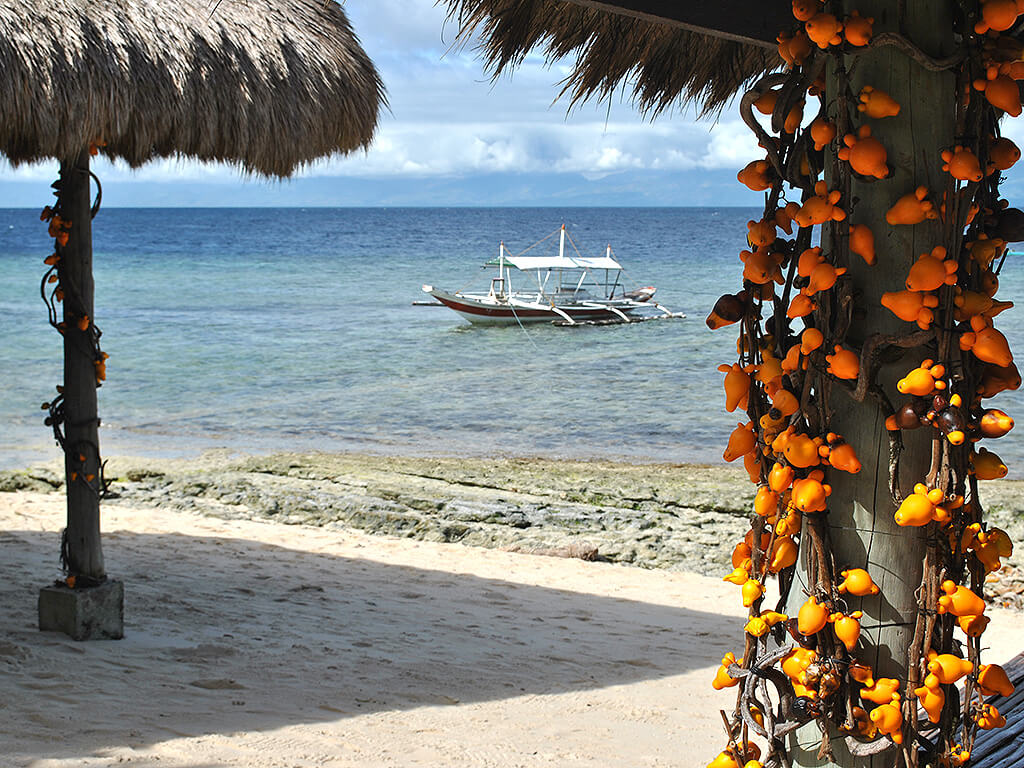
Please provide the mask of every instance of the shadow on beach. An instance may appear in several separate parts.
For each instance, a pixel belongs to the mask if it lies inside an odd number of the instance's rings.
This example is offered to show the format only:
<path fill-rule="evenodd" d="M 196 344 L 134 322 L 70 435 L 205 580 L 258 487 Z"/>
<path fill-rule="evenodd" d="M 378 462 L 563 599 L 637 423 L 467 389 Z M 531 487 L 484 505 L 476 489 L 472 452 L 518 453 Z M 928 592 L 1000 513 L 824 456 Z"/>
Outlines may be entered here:
<path fill-rule="evenodd" d="M 268 731 L 290 725 L 342 720 L 367 714 L 591 690 L 670 676 L 717 664 L 733 638 L 720 630 L 735 620 L 684 608 L 457 573 L 458 562 L 445 563 L 443 546 L 435 570 L 381 562 L 387 555 L 368 547 L 366 559 L 303 551 L 246 539 L 111 531 L 105 537 L 109 570 L 126 582 L 126 637 L 120 641 L 81 643 L 36 629 L 35 603 L 40 573 L 57 551 L 55 534 L 20 530 L 0 533 L 0 608 L 6 618 L 0 641 L 0 701 L 6 723 L 20 729 L 14 756 L 57 759 L 96 753 L 118 744 L 140 748 L 173 738 L 239 731 Z M 572 567 L 592 568 L 595 585 L 615 566 L 575 563 Z"/>

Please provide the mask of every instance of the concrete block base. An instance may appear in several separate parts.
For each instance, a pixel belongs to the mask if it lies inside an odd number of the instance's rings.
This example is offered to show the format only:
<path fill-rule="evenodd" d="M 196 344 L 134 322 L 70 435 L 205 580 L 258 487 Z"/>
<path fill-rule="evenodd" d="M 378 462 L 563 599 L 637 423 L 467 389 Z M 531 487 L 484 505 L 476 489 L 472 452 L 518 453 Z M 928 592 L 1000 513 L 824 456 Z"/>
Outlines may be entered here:
<path fill-rule="evenodd" d="M 38 603 L 39 627 L 41 631 L 56 631 L 65 633 L 75 640 L 121 639 L 123 635 L 124 595 L 123 581 L 108 580 L 98 586 L 80 589 L 71 589 L 60 584 L 41 588 Z"/>

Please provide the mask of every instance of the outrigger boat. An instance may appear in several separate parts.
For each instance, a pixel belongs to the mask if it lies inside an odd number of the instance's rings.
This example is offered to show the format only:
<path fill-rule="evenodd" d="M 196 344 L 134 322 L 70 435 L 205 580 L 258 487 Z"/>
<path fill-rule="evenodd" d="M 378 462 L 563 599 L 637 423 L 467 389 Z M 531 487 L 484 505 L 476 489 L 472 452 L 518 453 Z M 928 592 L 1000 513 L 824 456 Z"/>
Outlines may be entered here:
<path fill-rule="evenodd" d="M 621 283 L 623 268 L 613 256 L 610 244 L 602 257 L 585 257 L 581 255 L 562 225 L 560 232 L 558 254 L 551 256 L 526 255 L 534 246 L 518 255 L 511 255 L 501 241 L 498 256 L 483 266 L 497 266 L 497 276 L 491 277 L 488 292 L 468 292 L 461 290 L 451 293 L 425 284 L 422 290 L 472 323 L 477 324 L 509 324 L 533 322 L 552 322 L 565 325 L 620 323 L 651 319 L 685 317 L 669 310 L 653 300 L 656 288 L 649 286 L 626 292 Z M 512 269 L 531 277 L 522 279 L 528 284 L 520 288 L 513 288 Z M 575 252 L 572 256 L 566 253 L 567 239 Z M 432 305 L 436 302 L 415 302 Z"/>

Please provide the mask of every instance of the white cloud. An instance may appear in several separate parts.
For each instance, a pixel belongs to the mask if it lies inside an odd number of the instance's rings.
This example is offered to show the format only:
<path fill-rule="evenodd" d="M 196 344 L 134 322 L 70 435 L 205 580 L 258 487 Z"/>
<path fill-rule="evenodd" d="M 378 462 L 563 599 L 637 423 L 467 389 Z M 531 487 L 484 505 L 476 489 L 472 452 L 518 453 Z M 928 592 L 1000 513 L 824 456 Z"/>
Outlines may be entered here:
<path fill-rule="evenodd" d="M 58 177 L 59 165 L 56 161 L 47 161 L 31 164 L 22 164 L 15 168 L 10 166 L 6 159 L 0 156 L 0 181 L 41 181 L 45 180 L 49 183 Z"/>
<path fill-rule="evenodd" d="M 698 169 L 740 168 L 758 155 L 756 141 L 739 121 L 721 124 L 711 129 L 682 120 L 654 124 L 579 122 L 555 124 L 525 122 L 477 123 L 385 123 L 369 152 L 319 163 L 300 175 L 382 177 L 405 174 L 446 176 L 479 173 L 513 172 L 518 173 L 557 172 L 593 174 L 629 170 L 684 171 Z"/>
<path fill-rule="evenodd" d="M 369 151 L 320 161 L 296 174 L 300 177 L 336 176 L 370 178 L 465 176 L 480 173 L 578 173 L 594 178 L 625 170 L 674 171 L 738 169 L 758 155 L 756 142 L 739 120 L 721 123 L 711 129 L 683 120 L 642 123 L 565 122 L 554 124 L 526 122 L 405 122 L 389 119 L 383 123 Z M 94 168 L 103 181 L 235 183 L 243 174 L 229 166 L 176 159 L 156 160 L 133 172 L 123 163 L 111 163 L 99 157 Z M 56 163 L 49 162 L 0 172 L 0 179 L 46 181 L 56 178 Z"/>
<path fill-rule="evenodd" d="M 546 68 L 542 54 L 531 53 L 514 73 L 491 83 L 471 46 L 452 48 L 458 26 L 445 22 L 445 9 L 428 0 L 347 0 L 344 4 L 359 37 L 380 70 L 389 93 L 390 111 L 383 114 L 373 146 L 366 152 L 326 159 L 298 172 L 299 177 L 341 176 L 388 179 L 469 176 L 474 174 L 566 172 L 598 178 L 626 170 L 666 172 L 738 169 L 759 155 L 754 138 L 738 119 L 727 114 L 720 124 L 702 123 L 677 112 L 648 122 L 627 103 L 585 105 L 566 115 L 567 101 L 551 104 L 568 69 L 564 60 Z M 142 182 L 185 182 L 227 185 L 239 183 L 245 176 L 233 167 L 176 159 L 153 161 L 137 171 L 99 159 L 95 169 L 102 180 Z M 9 169 L 0 166 L 0 181 L 50 181 L 57 175 L 55 162 Z"/>
<path fill-rule="evenodd" d="M 764 150 L 758 147 L 757 139 L 747 126 L 740 119 L 736 119 L 715 125 L 710 132 L 710 140 L 707 147 L 707 153 L 700 164 L 706 168 L 715 168 L 734 167 L 738 170 L 754 159 L 763 158 Z"/>

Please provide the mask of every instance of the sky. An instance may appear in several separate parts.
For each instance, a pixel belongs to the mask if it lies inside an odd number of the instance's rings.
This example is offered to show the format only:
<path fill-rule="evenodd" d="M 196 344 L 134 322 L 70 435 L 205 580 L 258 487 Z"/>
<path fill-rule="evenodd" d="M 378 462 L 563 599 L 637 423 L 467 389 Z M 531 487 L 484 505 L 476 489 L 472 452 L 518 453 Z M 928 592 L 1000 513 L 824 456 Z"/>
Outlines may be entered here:
<path fill-rule="evenodd" d="M 492 81 L 472 45 L 454 46 L 457 28 L 431 0 L 345 0 L 343 5 L 362 44 L 382 75 L 389 105 L 381 117 L 374 142 L 368 151 L 323 160 L 282 182 L 248 178 L 230 166 L 181 160 L 157 160 L 136 171 L 100 159 L 94 169 L 103 182 L 105 206 L 457 206 L 462 205 L 763 206 L 763 194 L 750 192 L 736 181 L 736 171 L 762 155 L 752 135 L 739 119 L 735 102 L 715 120 L 698 121 L 693 107 L 675 109 L 651 120 L 634 110 L 627 94 L 569 110 L 567 100 L 554 100 L 569 69 L 567 61 L 547 66 L 541 53 L 531 54 L 515 72 Z M 0 157 L 0 207 L 17 207 L 29 200 L 46 200 L 58 169 L 55 161 L 13 169 Z"/>
<path fill-rule="evenodd" d="M 747 191 L 735 181 L 735 171 L 757 156 L 756 143 L 735 114 L 727 109 L 718 123 L 696 121 L 693 108 L 649 121 L 632 108 L 627 98 L 579 107 L 568 113 L 568 101 L 555 101 L 567 65 L 546 66 L 540 54 L 530 55 L 514 73 L 492 82 L 472 46 L 453 47 L 457 30 L 433 0 L 345 0 L 343 5 L 362 44 L 382 75 L 389 100 L 370 150 L 320 162 L 284 182 L 245 178 L 231 166 L 176 160 L 155 161 L 136 171 L 101 160 L 96 164 L 107 206 L 155 205 L 160 206 L 471 205 L 761 205 L 763 196 Z M 55 161 L 13 169 L 0 157 L 0 207 L 21 206 L 28 200 L 45 200 L 58 169 Z"/>

